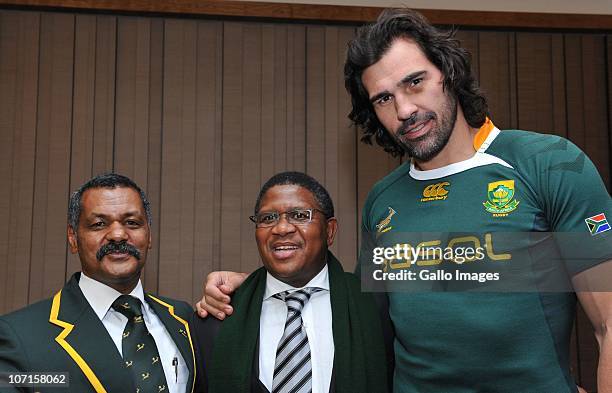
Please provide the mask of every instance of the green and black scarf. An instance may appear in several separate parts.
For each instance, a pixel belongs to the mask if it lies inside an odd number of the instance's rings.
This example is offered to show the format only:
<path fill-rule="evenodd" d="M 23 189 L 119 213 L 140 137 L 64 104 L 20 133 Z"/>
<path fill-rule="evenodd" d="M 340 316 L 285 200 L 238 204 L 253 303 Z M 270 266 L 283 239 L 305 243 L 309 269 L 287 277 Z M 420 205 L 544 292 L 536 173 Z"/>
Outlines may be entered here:
<path fill-rule="evenodd" d="M 374 300 L 370 294 L 361 292 L 359 279 L 353 274 L 344 272 L 341 265 L 331 252 L 328 252 L 328 262 L 332 316 L 333 337 L 335 349 L 334 355 L 335 393 L 388 393 L 385 351 L 380 318 Z M 260 316 L 266 281 L 266 269 L 260 268 L 249 276 L 236 292 L 233 299 L 234 314 L 225 320 L 215 341 L 209 373 L 208 387 L 210 393 L 248 393 L 251 387 L 252 369 L 259 334 Z"/>

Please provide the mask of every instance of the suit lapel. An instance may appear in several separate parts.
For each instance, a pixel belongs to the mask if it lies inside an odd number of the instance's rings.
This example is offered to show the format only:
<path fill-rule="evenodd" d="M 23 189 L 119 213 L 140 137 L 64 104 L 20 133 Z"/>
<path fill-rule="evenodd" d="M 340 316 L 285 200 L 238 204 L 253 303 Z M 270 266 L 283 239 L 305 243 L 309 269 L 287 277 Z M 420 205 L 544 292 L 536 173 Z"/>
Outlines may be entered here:
<path fill-rule="evenodd" d="M 56 294 L 53 300 L 52 307 L 49 318 L 49 322 L 62 328 L 55 341 L 70 357 L 85 376 L 96 392 L 126 391 L 126 383 L 131 383 L 131 377 L 123 365 L 123 360 L 113 342 L 102 323 L 91 308 L 78 287 L 78 273 L 76 273 L 61 291 Z"/>
<path fill-rule="evenodd" d="M 189 378 L 188 389 L 192 392 L 194 388 L 195 376 L 194 366 L 195 358 L 190 329 L 187 321 L 175 314 L 173 306 L 154 296 L 147 293 L 145 297 L 148 303 L 154 310 L 159 319 L 163 323 L 186 363 L 189 370 Z"/>

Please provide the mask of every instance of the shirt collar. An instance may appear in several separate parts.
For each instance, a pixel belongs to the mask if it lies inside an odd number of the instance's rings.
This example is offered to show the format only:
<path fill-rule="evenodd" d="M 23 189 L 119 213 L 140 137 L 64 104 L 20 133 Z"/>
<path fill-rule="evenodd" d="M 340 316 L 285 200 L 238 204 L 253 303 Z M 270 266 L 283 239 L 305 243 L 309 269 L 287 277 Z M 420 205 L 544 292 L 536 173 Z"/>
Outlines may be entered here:
<path fill-rule="evenodd" d="M 307 283 L 304 287 L 296 288 L 277 279 L 267 272 L 266 281 L 266 287 L 263 300 L 266 300 L 276 294 L 286 291 L 292 292 L 307 287 L 317 287 L 329 291 L 328 265 L 326 263 L 325 265 L 318 274 Z"/>
<path fill-rule="evenodd" d="M 89 277 L 82 272 L 81 273 L 79 282 L 79 286 L 83 294 L 94 311 L 101 321 L 103 319 L 114 301 L 122 294 L 114 289 L 100 282 Z M 135 287 L 129 295 L 137 298 L 146 306 L 143 289 L 140 279 Z"/>
<path fill-rule="evenodd" d="M 491 134 L 496 128 L 492 121 L 486 116 L 485 122 L 480 128 L 478 132 L 474 135 L 473 144 L 474 150 L 478 152 L 484 152 L 490 143 L 491 142 L 490 138 Z M 484 143 L 488 141 L 488 144 Z"/>

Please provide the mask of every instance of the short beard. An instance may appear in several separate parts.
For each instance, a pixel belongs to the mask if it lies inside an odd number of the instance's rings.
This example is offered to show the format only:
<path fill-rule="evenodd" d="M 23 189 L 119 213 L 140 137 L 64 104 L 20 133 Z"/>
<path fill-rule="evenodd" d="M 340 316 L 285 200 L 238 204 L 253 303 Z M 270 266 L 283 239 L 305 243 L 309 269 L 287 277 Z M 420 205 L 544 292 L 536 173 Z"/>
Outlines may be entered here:
<path fill-rule="evenodd" d="M 422 115 L 417 115 L 405 120 L 402 126 L 392 135 L 397 142 L 409 156 L 419 161 L 424 162 L 430 161 L 445 147 L 449 140 L 456 123 L 457 115 L 457 99 L 451 95 L 447 94 L 447 100 L 438 117 L 434 112 L 428 112 Z M 426 134 L 412 140 L 407 140 L 402 137 L 403 130 L 411 127 L 415 124 L 430 119 L 437 120 L 437 127 L 431 130 Z"/>

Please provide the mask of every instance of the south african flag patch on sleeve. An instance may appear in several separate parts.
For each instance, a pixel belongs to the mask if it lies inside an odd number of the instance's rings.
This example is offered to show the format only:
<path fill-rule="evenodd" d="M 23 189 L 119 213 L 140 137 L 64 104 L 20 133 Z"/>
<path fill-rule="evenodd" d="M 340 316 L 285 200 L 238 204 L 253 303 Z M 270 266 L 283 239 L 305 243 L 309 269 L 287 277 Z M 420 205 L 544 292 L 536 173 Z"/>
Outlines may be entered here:
<path fill-rule="evenodd" d="M 602 233 L 607 231 L 611 229 L 610 224 L 606 218 L 604 213 L 601 213 L 594 216 L 585 219 L 585 222 L 591 234 L 594 235 Z"/>

